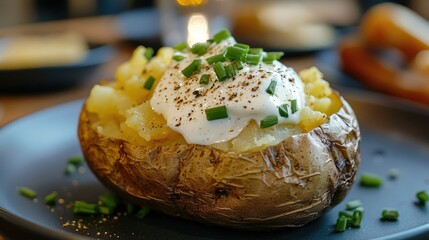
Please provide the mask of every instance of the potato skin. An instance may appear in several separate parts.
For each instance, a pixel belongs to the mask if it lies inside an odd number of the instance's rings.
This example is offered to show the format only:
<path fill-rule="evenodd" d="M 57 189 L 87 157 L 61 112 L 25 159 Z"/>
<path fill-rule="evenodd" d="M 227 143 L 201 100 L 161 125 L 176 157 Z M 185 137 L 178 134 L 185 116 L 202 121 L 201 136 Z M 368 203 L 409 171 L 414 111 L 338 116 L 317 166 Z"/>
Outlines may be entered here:
<path fill-rule="evenodd" d="M 196 145 L 152 146 L 137 146 L 123 140 L 114 139 L 98 134 L 92 126 L 91 118 L 84 105 L 80 116 L 78 132 L 79 138 L 84 155 L 89 166 L 98 178 L 108 187 L 137 204 L 172 215 L 207 223 L 242 229 L 261 230 L 301 226 L 317 218 L 333 206 L 341 201 L 352 185 L 360 162 L 360 132 L 357 120 L 351 108 L 342 97 L 343 107 L 329 118 L 327 122 L 307 133 L 292 136 L 280 143 L 258 152 L 241 154 L 229 153 L 207 146 Z"/>

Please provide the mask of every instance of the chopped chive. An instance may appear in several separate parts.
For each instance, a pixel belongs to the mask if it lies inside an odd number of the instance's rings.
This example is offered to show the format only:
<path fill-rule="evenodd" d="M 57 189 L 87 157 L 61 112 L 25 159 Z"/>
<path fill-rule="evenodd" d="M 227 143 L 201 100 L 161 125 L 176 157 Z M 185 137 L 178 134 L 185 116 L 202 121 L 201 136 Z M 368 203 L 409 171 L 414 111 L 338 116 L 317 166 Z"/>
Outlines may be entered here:
<path fill-rule="evenodd" d="M 189 77 L 193 75 L 195 73 L 200 72 L 202 66 L 201 65 L 202 60 L 200 59 L 194 59 L 191 64 L 189 64 L 186 68 L 181 71 L 184 76 Z"/>
<path fill-rule="evenodd" d="M 232 63 L 230 64 L 229 64 L 225 66 L 225 70 L 227 75 L 227 78 L 230 78 L 236 75 L 236 71 L 234 67 L 234 64 Z"/>
<path fill-rule="evenodd" d="M 263 51 L 263 49 L 261 48 L 250 48 L 248 54 L 261 55 Z"/>
<path fill-rule="evenodd" d="M 226 51 L 225 54 L 225 58 L 228 59 L 241 61 L 245 61 L 246 57 L 246 54 L 248 50 L 244 49 L 234 46 L 229 46 Z"/>
<path fill-rule="evenodd" d="M 37 193 L 33 190 L 27 187 L 20 187 L 19 190 L 20 194 L 25 197 L 32 200 L 36 198 L 37 197 Z"/>
<path fill-rule="evenodd" d="M 297 99 L 293 99 L 292 101 L 291 99 L 291 111 L 293 115 L 296 111 L 297 113 L 298 108 L 297 110 Z"/>
<path fill-rule="evenodd" d="M 358 211 L 362 212 L 362 215 L 364 213 L 364 209 L 361 205 L 359 208 L 358 206 L 355 210 L 354 208 L 354 211 Z"/>
<path fill-rule="evenodd" d="M 68 163 L 73 165 L 78 166 L 83 163 L 84 160 L 82 156 L 73 156 L 68 159 Z"/>
<path fill-rule="evenodd" d="M 245 60 L 245 62 L 251 65 L 255 65 L 259 64 L 260 60 L 260 55 L 252 54 L 247 54 Z"/>
<path fill-rule="evenodd" d="M 266 90 L 267 93 L 271 95 L 274 95 L 275 91 L 275 90 L 277 83 L 276 81 L 272 80 L 269 85 L 267 89 Z"/>
<path fill-rule="evenodd" d="M 354 211 L 352 217 L 352 221 L 351 226 L 354 228 L 360 228 L 363 214 L 361 211 Z"/>
<path fill-rule="evenodd" d="M 222 63 L 220 62 L 218 62 L 213 65 L 214 70 L 219 81 L 223 81 L 227 79 L 227 74 L 225 69 Z"/>
<path fill-rule="evenodd" d="M 208 47 L 208 43 L 197 43 L 193 45 L 191 49 L 191 52 L 200 56 L 205 54 L 207 51 Z"/>
<path fill-rule="evenodd" d="M 235 43 L 237 44 L 234 44 L 234 46 L 241 48 L 247 51 L 248 52 L 250 48 L 250 46 L 246 44 L 239 43 Z"/>
<path fill-rule="evenodd" d="M 173 47 L 175 50 L 180 51 L 181 51 L 187 48 L 188 47 L 186 42 L 182 42 L 178 44 Z"/>
<path fill-rule="evenodd" d="M 388 178 L 392 180 L 396 179 L 399 175 L 399 170 L 398 170 L 394 168 L 390 169 L 389 168 L 388 177 Z"/>
<path fill-rule="evenodd" d="M 153 48 L 149 48 L 151 47 L 147 48 L 146 49 L 144 53 L 144 56 L 149 62 L 153 56 L 154 51 Z"/>
<path fill-rule="evenodd" d="M 236 70 L 242 70 L 244 68 L 241 62 L 239 61 L 234 61 L 233 63 Z"/>
<path fill-rule="evenodd" d="M 75 201 L 73 204 L 72 210 L 74 214 L 93 214 L 97 213 L 96 211 L 96 207 L 98 207 L 94 204 L 92 204 L 81 201 Z"/>
<path fill-rule="evenodd" d="M 352 219 L 352 215 L 349 213 L 345 211 L 340 211 L 338 214 L 338 216 L 339 218 L 343 216 L 351 220 Z"/>
<path fill-rule="evenodd" d="M 76 165 L 68 163 L 65 169 L 65 173 L 66 175 L 70 175 L 75 172 L 76 172 L 77 168 Z"/>
<path fill-rule="evenodd" d="M 263 57 L 263 62 L 268 63 L 266 64 L 271 64 L 276 60 L 280 59 L 284 54 L 283 52 L 267 52 L 266 56 Z"/>
<path fill-rule="evenodd" d="M 113 213 L 113 209 L 110 208 L 105 206 L 96 206 L 95 209 L 96 213 L 99 213 L 105 215 L 111 215 Z"/>
<path fill-rule="evenodd" d="M 362 202 L 359 200 L 353 200 L 355 201 L 351 201 L 346 204 L 346 210 L 353 210 L 357 208 L 362 206 Z"/>
<path fill-rule="evenodd" d="M 171 58 L 173 58 L 173 60 L 178 61 L 182 61 L 185 57 L 182 55 L 175 55 Z"/>
<path fill-rule="evenodd" d="M 217 43 L 219 43 L 223 40 L 228 38 L 232 35 L 231 34 L 228 30 L 224 29 L 225 30 L 222 30 L 217 33 L 213 36 L 213 40 Z"/>
<path fill-rule="evenodd" d="M 268 116 L 260 121 L 260 128 L 266 128 L 276 125 L 278 122 L 278 117 L 274 115 L 269 115 L 271 116 Z"/>
<path fill-rule="evenodd" d="M 335 229 L 336 232 L 344 232 L 346 230 L 347 226 L 348 219 L 346 217 L 342 216 L 337 219 L 337 223 Z"/>
<path fill-rule="evenodd" d="M 106 195 L 101 195 L 99 196 L 99 200 L 102 204 L 102 205 L 112 209 L 114 209 L 116 208 L 118 204 L 117 199 L 109 194 L 104 194 Z"/>
<path fill-rule="evenodd" d="M 219 54 L 212 56 L 208 58 L 206 58 L 207 63 L 210 65 L 211 65 L 218 62 L 224 62 L 225 60 L 225 58 L 223 54 Z"/>
<path fill-rule="evenodd" d="M 57 196 L 57 192 L 53 192 L 49 194 L 44 197 L 44 200 L 46 205 L 50 205 L 51 206 L 55 204 Z"/>
<path fill-rule="evenodd" d="M 419 201 L 420 204 L 426 204 L 429 200 L 429 196 L 427 192 L 425 191 L 421 191 L 417 193 L 416 196 Z"/>
<path fill-rule="evenodd" d="M 398 210 L 394 209 L 383 209 L 382 211 L 382 215 L 381 220 L 386 221 L 397 221 L 399 214 Z"/>
<path fill-rule="evenodd" d="M 382 184 L 382 179 L 378 176 L 374 174 L 370 173 L 363 173 L 360 178 L 360 185 L 366 187 L 380 187 Z"/>
<path fill-rule="evenodd" d="M 203 85 L 207 85 L 210 81 L 210 75 L 206 74 L 203 74 L 200 78 L 199 83 Z"/>
<path fill-rule="evenodd" d="M 126 210 L 128 214 L 132 214 L 133 213 L 135 208 L 134 204 L 128 203 L 126 203 Z"/>
<path fill-rule="evenodd" d="M 155 78 L 153 76 L 149 76 L 145 82 L 143 87 L 145 88 L 143 89 L 151 90 L 152 87 L 154 82 L 155 82 Z"/>
<path fill-rule="evenodd" d="M 136 212 L 135 217 L 139 219 L 143 219 L 150 211 L 150 209 L 146 207 L 142 207 L 139 211 Z"/>
<path fill-rule="evenodd" d="M 228 116 L 227 109 L 225 105 L 221 105 L 223 106 L 214 107 L 205 109 L 205 112 L 207 120 L 210 121 L 220 119 L 228 118 Z"/>
<path fill-rule="evenodd" d="M 212 39 L 207 39 L 207 41 L 206 42 L 210 44 L 214 42 L 214 40 Z"/>
<path fill-rule="evenodd" d="M 286 118 L 288 117 L 288 104 L 283 104 L 278 107 L 279 111 L 279 115 Z"/>

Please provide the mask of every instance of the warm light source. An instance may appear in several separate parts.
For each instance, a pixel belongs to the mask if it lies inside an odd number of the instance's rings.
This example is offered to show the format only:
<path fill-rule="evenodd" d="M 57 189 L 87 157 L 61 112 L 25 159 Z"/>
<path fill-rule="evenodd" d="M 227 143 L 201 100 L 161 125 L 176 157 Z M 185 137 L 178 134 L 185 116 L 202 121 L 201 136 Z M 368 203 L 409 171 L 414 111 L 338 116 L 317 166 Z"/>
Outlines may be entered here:
<path fill-rule="evenodd" d="M 187 37 L 187 42 L 189 46 L 191 46 L 199 42 L 205 42 L 209 37 L 209 33 L 207 17 L 201 14 L 194 14 L 192 15 L 191 15 L 188 21 L 187 28 L 188 32 Z"/>
<path fill-rule="evenodd" d="M 179 4 L 181 6 L 197 6 L 205 4 L 208 1 L 206 0 L 176 0 L 177 4 Z"/>

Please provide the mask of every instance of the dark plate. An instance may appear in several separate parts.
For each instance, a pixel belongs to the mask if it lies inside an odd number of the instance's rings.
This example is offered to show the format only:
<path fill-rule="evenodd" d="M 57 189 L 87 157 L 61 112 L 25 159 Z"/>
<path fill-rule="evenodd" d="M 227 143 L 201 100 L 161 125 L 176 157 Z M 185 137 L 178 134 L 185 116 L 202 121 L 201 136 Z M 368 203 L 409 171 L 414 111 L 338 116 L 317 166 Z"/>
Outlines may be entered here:
<path fill-rule="evenodd" d="M 76 132 L 77 119 L 82 102 L 76 101 L 38 112 L 16 121 L 0 129 L 0 232 L 7 237 L 13 233 L 14 238 L 24 239 L 23 235 L 32 239 L 74 239 L 87 236 L 105 239 L 399 239 L 416 238 L 427 239 L 429 235 L 429 206 L 422 207 L 415 204 L 415 193 L 421 190 L 429 190 L 429 129 L 426 125 L 429 121 L 429 112 L 395 100 L 383 98 L 373 94 L 351 92 L 345 94 L 357 113 L 362 129 L 362 164 L 361 171 L 369 171 L 380 175 L 385 179 L 383 187 L 378 189 L 369 189 L 355 185 L 351 192 L 343 202 L 319 219 L 301 228 L 287 229 L 271 232 L 246 232 L 204 225 L 152 212 L 144 220 L 138 220 L 130 216 L 108 217 L 105 221 L 99 217 L 74 217 L 65 204 L 57 205 L 52 211 L 43 204 L 43 196 L 55 190 L 68 203 L 74 200 L 96 201 L 99 195 L 107 192 L 88 169 L 83 173 L 77 173 L 71 176 L 65 176 L 63 171 L 68 157 L 72 155 L 81 154 Z M 333 233 L 338 211 L 343 210 L 347 201 L 360 199 L 366 209 L 361 229 L 350 229 L 343 233 Z M 398 222 L 380 222 L 380 214 L 383 208 L 397 208 L 401 214 Z M 20 186 L 27 186 L 37 191 L 39 195 L 39 202 L 35 203 L 19 195 L 16 189 Z M 387 174 L 390 168 L 399 169 L 401 175 L 395 180 L 388 180 Z M 80 219 L 88 229 L 62 226 Z"/>
<path fill-rule="evenodd" d="M 42 91 L 50 91 L 63 89 L 77 85 L 88 79 L 88 75 L 92 73 L 97 67 L 111 59 L 114 55 L 116 51 L 113 46 L 105 45 L 91 48 L 84 59 L 79 62 L 72 64 L 48 67 L 30 68 L 4 70 L 0 70 L 0 93 L 16 93 Z"/>

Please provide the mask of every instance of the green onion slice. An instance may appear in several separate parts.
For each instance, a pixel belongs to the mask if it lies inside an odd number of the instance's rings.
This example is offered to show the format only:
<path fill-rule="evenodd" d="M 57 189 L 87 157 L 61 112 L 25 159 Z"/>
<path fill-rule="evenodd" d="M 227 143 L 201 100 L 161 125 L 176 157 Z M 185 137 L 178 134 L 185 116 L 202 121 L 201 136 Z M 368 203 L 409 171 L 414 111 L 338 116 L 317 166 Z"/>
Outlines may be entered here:
<path fill-rule="evenodd" d="M 283 52 L 267 52 L 267 55 L 263 57 L 263 62 L 268 63 L 266 64 L 271 64 L 276 60 L 280 59 L 284 54 Z"/>
<path fill-rule="evenodd" d="M 237 44 L 234 44 L 234 46 L 241 48 L 247 51 L 248 52 L 250 48 L 250 46 L 246 44 L 239 43 L 235 43 Z"/>
<path fill-rule="evenodd" d="M 116 208 L 118 204 L 118 202 L 116 198 L 109 194 L 104 194 L 106 195 L 101 195 L 99 196 L 99 200 L 102 204 L 103 205 L 107 207 L 112 209 L 112 210 Z"/>
<path fill-rule="evenodd" d="M 191 52 L 200 56 L 205 54 L 207 51 L 209 44 L 207 43 L 197 43 L 193 45 L 191 49 Z"/>
<path fill-rule="evenodd" d="M 27 187 L 20 187 L 19 189 L 19 193 L 23 196 L 27 198 L 32 200 L 36 198 L 37 197 L 37 193 L 33 190 Z"/>
<path fill-rule="evenodd" d="M 362 202 L 359 200 L 353 200 L 355 201 L 351 201 L 346 204 L 346 210 L 353 210 L 357 208 L 362 206 Z"/>
<path fill-rule="evenodd" d="M 266 90 L 267 93 L 271 95 L 274 95 L 275 91 L 275 90 L 277 83 L 276 81 L 272 80 L 269 85 L 267 89 Z"/>
<path fill-rule="evenodd" d="M 178 61 L 182 61 L 185 57 L 182 55 L 175 55 L 171 58 L 173 58 L 173 60 Z"/>
<path fill-rule="evenodd" d="M 236 75 L 236 71 L 233 63 L 229 64 L 225 66 L 225 70 L 227 75 L 227 78 L 230 78 Z"/>
<path fill-rule="evenodd" d="M 55 204 L 57 196 L 57 192 L 53 192 L 49 194 L 44 197 L 44 200 L 46 205 L 50 205 L 51 206 Z"/>
<path fill-rule="evenodd" d="M 226 51 L 225 54 L 225 58 L 228 59 L 232 60 L 245 61 L 246 59 L 246 55 L 248 50 L 239 47 L 233 46 L 229 46 Z"/>
<path fill-rule="evenodd" d="M 145 88 L 143 89 L 151 90 L 152 87 L 155 81 L 155 78 L 153 76 L 149 76 L 145 82 L 143 87 Z"/>
<path fill-rule="evenodd" d="M 188 47 L 186 42 L 182 42 L 178 44 L 173 47 L 175 50 L 180 51 L 181 51 L 187 48 Z"/>
<path fill-rule="evenodd" d="M 225 69 L 222 63 L 220 62 L 218 62 L 213 65 L 213 68 L 219 81 L 223 81 L 227 79 L 227 74 Z"/>
<path fill-rule="evenodd" d="M 427 192 L 425 191 L 421 191 L 416 194 L 417 199 L 418 197 L 419 203 L 424 204 L 429 201 L 429 196 Z"/>
<path fill-rule="evenodd" d="M 203 85 L 207 85 L 210 81 L 210 75 L 206 74 L 203 74 L 200 78 L 199 83 Z"/>
<path fill-rule="evenodd" d="M 150 209 L 145 207 L 142 207 L 137 213 L 136 211 L 135 217 L 139 219 L 143 219 L 150 211 Z"/>
<path fill-rule="evenodd" d="M 228 38 L 232 35 L 231 34 L 228 30 L 224 29 L 225 30 L 222 30 L 217 33 L 213 36 L 213 40 L 217 43 L 219 43 L 223 40 Z"/>
<path fill-rule="evenodd" d="M 73 204 L 72 210 L 74 214 L 93 214 L 97 213 L 96 209 L 97 205 L 88 203 L 81 201 L 75 201 Z"/>
<path fill-rule="evenodd" d="M 296 111 L 297 113 L 298 108 L 297 107 L 297 99 L 293 99 L 292 101 L 291 99 L 291 111 L 293 115 Z"/>
<path fill-rule="evenodd" d="M 113 210 L 107 207 L 103 206 L 101 206 L 97 205 L 95 208 L 96 213 L 102 214 L 105 215 L 111 215 L 113 212 Z"/>
<path fill-rule="evenodd" d="M 73 156 L 68 159 L 68 163 L 73 165 L 78 166 L 83 163 L 84 160 L 82 156 Z"/>
<path fill-rule="evenodd" d="M 261 55 L 263 51 L 263 49 L 261 48 L 250 48 L 248 54 Z"/>
<path fill-rule="evenodd" d="M 144 56 L 149 62 L 153 56 L 154 51 L 153 48 L 149 48 L 151 47 L 147 48 L 146 49 L 144 53 Z"/>
<path fill-rule="evenodd" d="M 268 116 L 260 121 L 260 128 L 267 128 L 275 125 L 278 124 L 278 117 L 274 115 L 269 115 L 271 116 Z"/>
<path fill-rule="evenodd" d="M 251 65 L 255 65 L 259 64 L 260 60 L 260 55 L 252 54 L 247 54 L 245 60 L 245 62 Z"/>
<path fill-rule="evenodd" d="M 240 61 L 234 61 L 233 63 L 236 70 L 242 70 L 244 67 Z"/>
<path fill-rule="evenodd" d="M 228 118 L 228 116 L 227 109 L 225 105 L 221 105 L 223 106 L 214 107 L 205 109 L 205 112 L 207 120 L 210 121 L 220 119 Z"/>
<path fill-rule="evenodd" d="M 363 173 L 360 178 L 360 185 L 366 187 L 380 187 L 382 184 L 382 179 L 378 176 L 374 174 L 370 173 Z"/>
<path fill-rule="evenodd" d="M 346 217 L 342 216 L 337 219 L 337 223 L 335 229 L 336 232 L 344 232 L 346 230 L 347 226 L 348 219 Z"/>
<path fill-rule="evenodd" d="M 224 62 L 225 60 L 224 54 L 220 54 L 216 55 L 206 58 L 207 63 L 210 65 L 211 65 L 218 62 Z"/>
<path fill-rule="evenodd" d="M 286 118 L 289 116 L 288 111 L 288 104 L 283 104 L 278 107 L 279 111 L 279 115 Z"/>
<path fill-rule="evenodd" d="M 360 211 L 354 211 L 352 217 L 352 221 L 351 226 L 354 228 L 360 228 L 363 215 L 364 214 Z"/>
<path fill-rule="evenodd" d="M 201 67 L 202 60 L 200 59 L 194 59 L 191 64 L 189 64 L 186 68 L 182 70 L 182 74 L 187 77 L 189 77 L 193 75 L 195 73 L 200 72 L 202 65 Z"/>
<path fill-rule="evenodd" d="M 382 211 L 382 215 L 381 219 L 385 221 L 396 221 L 398 219 L 399 215 L 399 214 L 398 210 L 394 209 L 383 209 Z"/>

